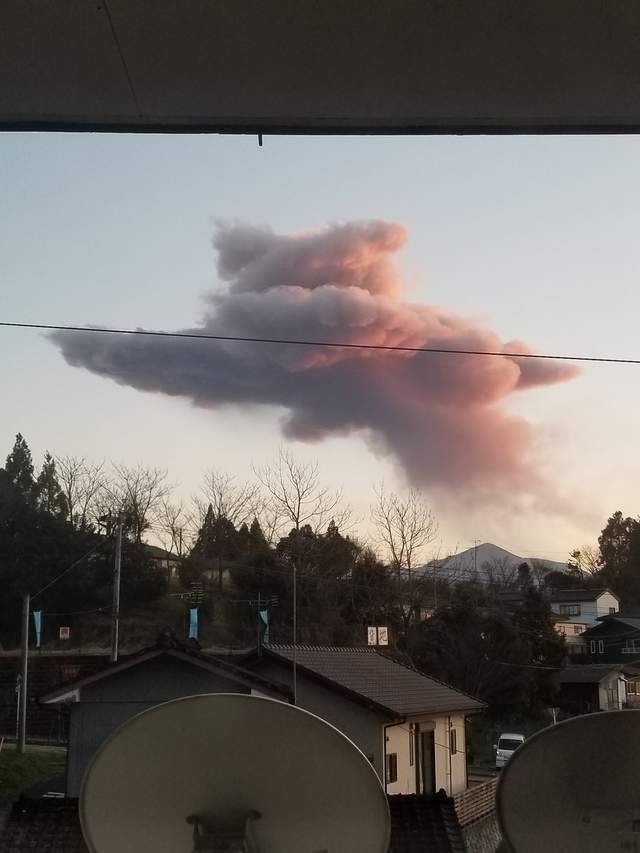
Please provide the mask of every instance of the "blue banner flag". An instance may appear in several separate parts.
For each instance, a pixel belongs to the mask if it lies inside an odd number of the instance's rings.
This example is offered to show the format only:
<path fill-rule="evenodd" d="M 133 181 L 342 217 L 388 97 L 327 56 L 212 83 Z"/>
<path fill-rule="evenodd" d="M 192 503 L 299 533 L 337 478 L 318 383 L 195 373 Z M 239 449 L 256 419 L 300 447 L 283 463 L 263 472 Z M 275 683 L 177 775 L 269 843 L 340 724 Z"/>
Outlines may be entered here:
<path fill-rule="evenodd" d="M 41 638 L 42 616 L 42 611 L 33 611 L 33 615 L 35 631 L 36 639 L 36 647 L 41 647 Z"/>
<path fill-rule="evenodd" d="M 189 638 L 197 639 L 198 635 L 198 608 L 190 608 L 189 635 L 188 633 Z"/>
<path fill-rule="evenodd" d="M 262 642 L 268 645 L 269 641 L 269 612 L 270 611 L 266 610 L 259 611 L 260 618 L 263 624 L 262 633 Z"/>

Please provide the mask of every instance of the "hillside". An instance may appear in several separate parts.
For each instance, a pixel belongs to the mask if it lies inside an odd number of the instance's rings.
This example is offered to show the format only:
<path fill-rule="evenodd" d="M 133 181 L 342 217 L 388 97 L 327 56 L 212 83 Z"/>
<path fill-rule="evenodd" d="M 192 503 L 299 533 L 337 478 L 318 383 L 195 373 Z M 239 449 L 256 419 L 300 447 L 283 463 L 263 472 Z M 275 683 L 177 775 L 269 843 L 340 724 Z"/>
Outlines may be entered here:
<path fill-rule="evenodd" d="M 441 579 L 453 581 L 477 580 L 481 583 L 500 582 L 507 583 L 517 579 L 518 569 L 524 562 L 528 565 L 535 583 L 549 571 L 568 571 L 566 563 L 541 558 L 520 556 L 492 543 L 483 543 L 452 556 L 426 564 L 420 568 L 425 572 L 436 571 Z"/>

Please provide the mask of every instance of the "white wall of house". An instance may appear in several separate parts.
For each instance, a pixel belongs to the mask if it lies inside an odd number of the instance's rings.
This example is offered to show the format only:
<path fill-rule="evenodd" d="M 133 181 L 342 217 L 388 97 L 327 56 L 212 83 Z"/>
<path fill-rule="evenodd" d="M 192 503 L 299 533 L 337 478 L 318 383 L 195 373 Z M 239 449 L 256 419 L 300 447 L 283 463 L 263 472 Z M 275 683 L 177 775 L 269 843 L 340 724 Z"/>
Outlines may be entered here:
<path fill-rule="evenodd" d="M 556 622 L 554 627 L 556 631 L 563 636 L 568 644 L 580 643 L 584 644 L 579 635 L 587 628 L 587 624 L 585 623 L 566 621 L 561 622 Z"/>
<path fill-rule="evenodd" d="M 465 727 L 464 715 L 453 715 L 449 717 L 444 715 L 429 717 L 411 717 L 404 723 L 387 727 L 385 747 L 386 754 L 397 754 L 397 782 L 387 783 L 386 789 L 388 794 L 409 794 L 416 793 L 416 773 L 414 749 L 411 742 L 410 725 L 417 722 L 423 729 L 432 728 L 434 732 L 435 748 L 435 774 L 436 790 L 444 789 L 450 795 L 463 791 L 467 786 Z M 451 731 L 455 731 L 456 753 L 450 755 Z"/>
<path fill-rule="evenodd" d="M 609 615 L 611 611 L 619 612 L 619 603 L 616 597 L 608 592 L 603 592 L 597 599 L 590 601 L 577 601 L 573 602 L 565 600 L 556 601 L 551 597 L 551 604 L 552 610 L 560 615 L 566 624 L 583 623 L 590 627 L 596 624 L 599 617 Z M 571 613 L 571 608 L 577 608 L 578 612 Z"/>
<path fill-rule="evenodd" d="M 621 673 L 614 671 L 603 678 L 599 683 L 599 698 L 600 710 L 617 710 L 621 709 L 626 701 L 626 685 Z"/>

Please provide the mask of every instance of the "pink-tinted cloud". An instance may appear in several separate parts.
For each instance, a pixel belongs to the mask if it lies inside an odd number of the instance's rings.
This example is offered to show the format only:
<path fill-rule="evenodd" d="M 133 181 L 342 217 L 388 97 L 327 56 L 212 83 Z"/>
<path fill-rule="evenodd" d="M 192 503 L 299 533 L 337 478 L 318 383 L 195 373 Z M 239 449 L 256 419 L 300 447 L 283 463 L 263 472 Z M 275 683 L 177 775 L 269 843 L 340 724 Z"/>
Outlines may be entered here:
<path fill-rule="evenodd" d="M 499 351 L 504 357 L 409 353 L 327 347 L 218 342 L 58 332 L 51 336 L 69 363 L 138 389 L 182 396 L 203 407 L 257 402 L 286 409 L 282 430 L 289 437 L 308 442 L 360 430 L 375 447 L 396 457 L 412 483 L 464 490 L 482 484 L 483 490 L 524 489 L 536 479 L 529 455 L 532 441 L 531 425 L 502 411 L 500 402 L 516 391 L 566 381 L 577 374 L 574 368 L 558 362 L 524 359 L 512 354 L 530 351 L 520 340 L 504 343 L 491 330 L 437 307 L 405 301 L 393 254 L 405 245 L 407 233 L 400 225 L 371 221 L 335 225 L 318 232 L 283 235 L 243 224 L 221 224 L 213 237 L 221 286 L 208 295 L 206 313 L 198 326 L 183 331 L 249 337 Z"/>

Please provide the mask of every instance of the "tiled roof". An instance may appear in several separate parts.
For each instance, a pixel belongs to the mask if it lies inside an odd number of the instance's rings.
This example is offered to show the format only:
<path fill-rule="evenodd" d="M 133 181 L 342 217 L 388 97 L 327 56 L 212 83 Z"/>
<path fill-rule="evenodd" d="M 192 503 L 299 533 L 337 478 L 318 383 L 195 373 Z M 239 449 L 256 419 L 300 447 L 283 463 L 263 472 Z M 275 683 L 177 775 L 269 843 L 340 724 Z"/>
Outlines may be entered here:
<path fill-rule="evenodd" d="M 617 613 L 614 615 L 607 615 L 598 619 L 598 624 L 592 626 L 585 631 L 583 635 L 588 638 L 593 635 L 596 636 L 605 633 L 602 629 L 616 623 L 629 627 L 633 631 L 624 633 L 632 634 L 634 630 L 640 630 L 640 617 L 636 616 L 627 616 Z"/>
<path fill-rule="evenodd" d="M 566 589 L 554 591 L 549 597 L 552 602 L 579 602 L 594 601 L 604 593 L 608 593 L 613 596 L 619 601 L 619 597 L 608 589 Z"/>
<path fill-rule="evenodd" d="M 301 668 L 365 699 L 398 716 L 426 713 L 469 712 L 478 711 L 486 707 L 484 703 L 394 660 L 369 647 L 340 647 L 298 646 L 296 652 L 297 663 Z M 266 647 L 268 652 L 289 661 L 293 661 L 293 647 L 289 645 L 271 645 Z"/>
<path fill-rule="evenodd" d="M 416 795 L 396 795 L 388 797 L 391 819 L 391 843 L 389 853 L 465 853 L 466 848 L 455 811 L 453 800 L 446 796 L 443 790 L 434 796 Z"/>
<path fill-rule="evenodd" d="M 290 690 L 283 685 L 266 679 L 255 673 L 220 658 L 204 653 L 188 641 L 180 641 L 172 634 L 165 636 L 161 635 L 156 645 L 145 648 L 134 654 L 121 657 L 119 662 L 106 664 L 102 669 L 72 682 L 66 682 L 38 698 L 41 703 L 65 701 L 70 693 L 85 686 L 108 678 L 123 671 L 166 654 L 183 662 L 192 664 L 227 676 L 233 680 L 252 683 L 255 687 L 280 693 L 286 698 L 290 698 Z"/>
<path fill-rule="evenodd" d="M 82 835 L 78 813 L 78 801 L 73 799 L 56 800 L 20 801 L 14 805 L 0 838 L 0 849 L 5 853 L 84 853 L 89 853 Z M 391 818 L 391 845 L 388 853 L 465 853 L 465 847 L 452 800 L 441 791 L 436 796 L 408 795 L 388 796 Z"/>
<path fill-rule="evenodd" d="M 623 674 L 627 674 L 628 668 L 621 664 L 604 664 L 600 665 L 571 665 L 562 670 L 557 673 L 557 679 L 559 683 L 597 683 L 604 678 L 612 673 L 617 672 Z"/>
<path fill-rule="evenodd" d="M 0 849 L 5 853 L 61 853 L 89 853 L 83 838 L 79 821 L 77 800 L 45 800 L 23 800 L 15 803 L 9 815 L 0 839 Z"/>

